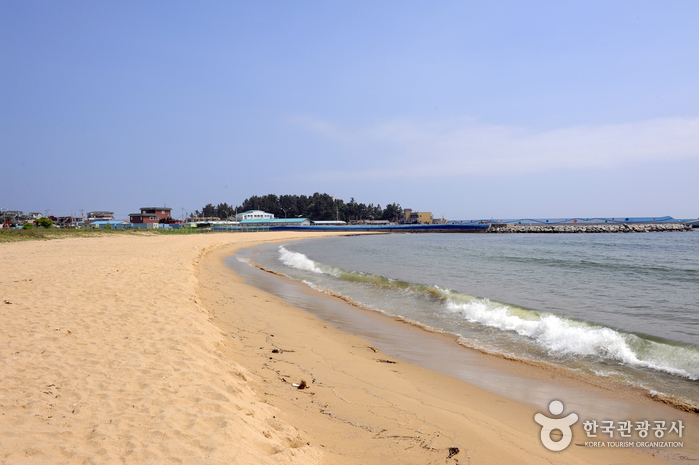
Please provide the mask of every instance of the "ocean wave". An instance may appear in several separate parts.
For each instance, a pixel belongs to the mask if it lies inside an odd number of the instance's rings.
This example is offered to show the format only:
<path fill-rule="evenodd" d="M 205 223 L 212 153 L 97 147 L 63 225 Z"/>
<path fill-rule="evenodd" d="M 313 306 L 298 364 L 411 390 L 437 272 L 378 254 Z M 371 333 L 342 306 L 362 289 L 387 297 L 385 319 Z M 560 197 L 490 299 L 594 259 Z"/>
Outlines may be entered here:
<path fill-rule="evenodd" d="M 356 271 L 350 271 L 337 267 L 330 266 L 315 262 L 302 253 L 290 251 L 283 246 L 279 246 L 279 258 L 281 262 L 288 266 L 299 270 L 308 271 L 319 274 L 329 275 L 347 282 L 358 284 L 366 284 L 377 288 L 397 291 L 401 291 L 441 300 L 446 300 L 453 291 L 438 286 L 415 284 L 389 278 L 384 276 Z"/>
<path fill-rule="evenodd" d="M 321 274 L 327 274 L 334 275 L 332 268 L 324 265 L 317 264 L 312 260 L 303 254 L 287 250 L 284 246 L 279 246 L 280 257 L 280 261 L 289 267 Z"/>
<path fill-rule="evenodd" d="M 696 347 L 660 342 L 640 337 L 634 334 L 621 332 L 610 328 L 585 322 L 577 321 L 556 315 L 521 309 L 483 299 L 474 298 L 467 301 L 450 300 L 445 307 L 450 311 L 458 313 L 469 322 L 506 331 L 511 331 L 535 341 L 552 356 L 568 355 L 589 356 L 621 362 L 630 366 L 646 368 L 660 371 L 694 380 L 699 380 L 699 351 Z"/>
<path fill-rule="evenodd" d="M 699 347 L 667 341 L 654 340 L 589 322 L 574 320 L 559 315 L 516 307 L 473 296 L 440 286 L 410 283 L 382 276 L 325 265 L 312 260 L 302 253 L 294 252 L 279 246 L 279 260 L 289 267 L 314 273 L 328 275 L 352 284 L 368 285 L 378 289 L 396 292 L 439 302 L 444 315 L 459 315 L 464 321 L 506 332 L 513 332 L 535 343 L 551 356 L 557 358 L 568 356 L 590 357 L 625 364 L 632 367 L 650 369 L 694 380 L 699 380 Z M 305 285 L 333 295 L 340 295 L 304 279 Z M 408 319 L 406 315 L 397 315 Z"/>

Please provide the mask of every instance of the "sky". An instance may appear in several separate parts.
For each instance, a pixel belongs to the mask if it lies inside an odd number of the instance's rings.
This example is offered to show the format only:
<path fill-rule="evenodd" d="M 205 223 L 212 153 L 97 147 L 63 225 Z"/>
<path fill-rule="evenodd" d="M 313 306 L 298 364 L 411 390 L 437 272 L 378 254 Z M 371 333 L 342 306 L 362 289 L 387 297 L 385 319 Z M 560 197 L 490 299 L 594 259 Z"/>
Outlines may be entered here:
<path fill-rule="evenodd" d="M 699 2 L 693 1 L 302 1 L 0 1 L 0 208 L 65 215 L 96 210 L 114 211 L 120 219 L 144 206 L 170 206 L 176 218 L 210 203 L 240 204 L 251 195 L 328 193 L 342 199 L 384 205 L 391 203 L 451 219 L 629 216 L 699 217 L 697 190 L 699 156 Z"/>

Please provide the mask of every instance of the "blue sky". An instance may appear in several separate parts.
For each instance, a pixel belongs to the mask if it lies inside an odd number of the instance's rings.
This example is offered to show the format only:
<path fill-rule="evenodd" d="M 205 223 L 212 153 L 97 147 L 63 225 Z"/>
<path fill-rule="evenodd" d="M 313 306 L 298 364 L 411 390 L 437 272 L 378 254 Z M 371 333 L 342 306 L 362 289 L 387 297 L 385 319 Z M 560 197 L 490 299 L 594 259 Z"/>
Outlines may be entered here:
<path fill-rule="evenodd" d="M 652 216 L 699 217 L 696 194 L 699 157 L 699 2 L 589 1 L 325 2 L 30 1 L 0 1 L 0 155 L 3 177 L 0 187 L 0 208 L 65 215 L 81 210 L 112 210 L 121 218 L 140 207 L 167 204 L 179 216 L 209 203 L 239 203 L 250 195 L 331 193 L 342 199 L 385 205 L 392 202 L 452 219 L 503 217 Z"/>

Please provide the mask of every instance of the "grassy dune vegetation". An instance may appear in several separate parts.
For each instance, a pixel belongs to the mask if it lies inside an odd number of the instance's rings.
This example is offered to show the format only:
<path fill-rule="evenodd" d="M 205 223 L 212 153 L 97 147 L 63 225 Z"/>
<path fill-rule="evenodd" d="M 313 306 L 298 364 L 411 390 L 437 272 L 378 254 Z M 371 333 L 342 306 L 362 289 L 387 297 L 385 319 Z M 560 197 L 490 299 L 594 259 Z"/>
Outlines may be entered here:
<path fill-rule="evenodd" d="M 72 229 L 68 228 L 64 229 L 54 228 L 35 228 L 31 229 L 0 229 L 0 243 L 39 240 L 63 239 L 67 238 L 84 237 L 91 237 L 102 236 L 112 234 L 139 234 L 135 231 L 123 230 L 93 229 Z"/>

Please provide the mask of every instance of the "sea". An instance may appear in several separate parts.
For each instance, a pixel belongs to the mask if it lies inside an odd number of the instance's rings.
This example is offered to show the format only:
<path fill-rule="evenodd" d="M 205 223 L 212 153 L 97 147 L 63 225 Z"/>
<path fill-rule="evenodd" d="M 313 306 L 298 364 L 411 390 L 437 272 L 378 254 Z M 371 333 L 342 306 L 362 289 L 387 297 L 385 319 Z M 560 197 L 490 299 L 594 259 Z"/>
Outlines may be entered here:
<path fill-rule="evenodd" d="M 391 234 L 336 237 L 271 244 L 241 251 L 228 263 L 239 272 L 254 265 L 284 276 L 305 293 L 271 284 L 269 291 L 284 289 L 282 297 L 318 292 L 339 298 L 352 304 L 340 306 L 336 312 L 374 313 L 390 316 L 427 333 L 438 333 L 454 340 L 452 345 L 465 353 L 472 351 L 562 370 L 606 384 L 623 385 L 687 409 L 699 408 L 699 234 L 695 232 L 608 234 Z"/>

